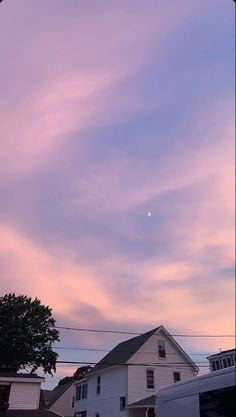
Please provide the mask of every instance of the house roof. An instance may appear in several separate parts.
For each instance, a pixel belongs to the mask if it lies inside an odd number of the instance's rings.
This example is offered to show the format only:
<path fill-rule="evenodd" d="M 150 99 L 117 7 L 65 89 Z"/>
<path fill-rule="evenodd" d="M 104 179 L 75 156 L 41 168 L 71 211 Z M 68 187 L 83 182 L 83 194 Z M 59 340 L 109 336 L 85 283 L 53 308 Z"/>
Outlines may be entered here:
<path fill-rule="evenodd" d="M 0 417 L 59 417 L 57 416 L 63 417 L 63 416 L 51 411 L 43 409 L 27 410 L 13 410 L 9 409 L 6 411 L 0 411 Z"/>
<path fill-rule="evenodd" d="M 115 365 L 121 365 L 126 363 L 139 349 L 160 327 L 159 327 L 140 335 L 123 342 L 119 344 L 112 350 L 99 362 L 97 364 L 93 369 L 91 373 L 99 371 L 103 369 L 108 368 Z"/>
<path fill-rule="evenodd" d="M 172 336 L 168 332 L 162 324 L 154 329 L 145 333 L 130 339 L 119 344 L 103 358 L 98 362 L 96 366 L 92 369 L 91 374 L 113 366 L 122 365 L 127 364 L 128 361 L 141 347 L 152 335 L 157 334 L 161 332 L 165 334 L 183 356 L 188 363 L 193 367 L 196 372 L 198 371 L 198 367 L 186 353 Z"/>
<path fill-rule="evenodd" d="M 156 396 L 154 395 L 147 397 L 139 401 L 128 405 L 128 408 L 145 408 L 155 407 Z"/>
<path fill-rule="evenodd" d="M 68 389 L 72 386 L 74 381 L 71 381 L 65 384 L 55 387 L 52 391 L 47 390 L 42 390 L 44 398 L 44 400 L 46 404 L 46 408 L 49 409 L 67 390 Z M 46 394 L 45 392 L 46 391 Z"/>
<path fill-rule="evenodd" d="M 44 379 L 43 377 L 39 377 L 37 374 L 31 373 L 14 373 L 6 372 L 8 373 L 0 372 L 0 379 L 1 377 L 6 378 L 18 378 L 37 379 Z"/>
<path fill-rule="evenodd" d="M 234 347 L 233 349 L 225 350 L 212 355 L 208 356 L 207 359 L 212 359 L 210 358 L 218 357 L 222 355 L 229 354 L 235 354 L 236 350 Z"/>

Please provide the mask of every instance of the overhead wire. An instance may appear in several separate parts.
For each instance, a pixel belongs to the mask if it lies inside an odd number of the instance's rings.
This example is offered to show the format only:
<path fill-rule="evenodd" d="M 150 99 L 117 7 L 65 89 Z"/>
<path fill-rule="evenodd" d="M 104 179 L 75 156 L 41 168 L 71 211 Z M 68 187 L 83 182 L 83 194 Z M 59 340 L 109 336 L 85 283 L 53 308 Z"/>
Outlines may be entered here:
<path fill-rule="evenodd" d="M 58 329 L 61 330 L 78 331 L 83 332 L 104 333 L 118 334 L 133 335 L 139 336 L 146 333 L 144 333 L 127 331 L 109 330 L 99 329 L 77 328 L 65 326 L 54 326 Z M 197 338 L 212 338 L 235 337 L 236 335 L 230 334 L 220 334 L 216 335 L 212 334 L 172 334 L 168 333 L 172 336 L 177 337 L 187 337 L 192 338 L 190 337 Z"/>
<path fill-rule="evenodd" d="M 176 368 L 180 368 L 184 369 L 189 368 L 189 365 L 187 364 L 175 362 L 171 363 L 170 362 L 166 363 L 167 364 L 157 362 L 143 363 L 128 363 L 108 362 L 102 362 L 101 366 L 145 366 L 143 367 L 154 366 L 163 367 L 167 368 L 175 366 Z M 87 364 L 93 365 L 97 365 L 97 363 L 96 362 L 84 361 L 56 361 L 57 364 L 84 365 L 89 365 Z M 203 365 L 200 367 L 205 367 L 209 368 L 209 366 L 207 365 Z"/>
<path fill-rule="evenodd" d="M 72 347 L 67 347 L 53 346 L 54 349 L 61 350 L 71 350 L 80 351 L 99 352 L 109 352 L 112 350 L 110 349 L 102 349 L 90 348 Z M 187 355 L 196 356 L 212 355 L 214 353 L 198 353 L 194 352 L 196 353 L 187 353 Z M 129 353 L 127 352 L 133 353 L 133 351 L 125 350 L 121 350 L 117 349 L 116 352 L 123 353 Z M 157 352 L 153 351 L 146 351 L 145 354 L 154 354 Z M 171 352 L 166 352 L 166 355 L 176 355 L 175 353 Z M 136 352 L 137 354 L 142 352 Z"/>

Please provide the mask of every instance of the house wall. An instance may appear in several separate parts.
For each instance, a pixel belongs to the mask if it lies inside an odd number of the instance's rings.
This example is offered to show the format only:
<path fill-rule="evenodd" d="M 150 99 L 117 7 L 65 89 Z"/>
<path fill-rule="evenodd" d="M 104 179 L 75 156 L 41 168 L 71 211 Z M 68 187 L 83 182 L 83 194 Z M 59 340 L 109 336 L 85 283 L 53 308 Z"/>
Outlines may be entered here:
<path fill-rule="evenodd" d="M 11 382 L 11 387 L 9 401 L 9 409 L 36 409 L 39 407 L 40 387 L 40 383 L 33 383 L 15 382 Z"/>
<path fill-rule="evenodd" d="M 88 389 L 87 394 L 88 396 L 89 387 L 89 383 L 88 378 L 84 378 L 74 384 L 74 391 L 75 401 L 74 414 L 75 412 L 79 412 L 86 411 L 87 409 L 87 402 L 88 398 L 77 400 L 76 397 L 76 391 L 77 387 L 81 386 L 81 389 L 83 385 L 87 384 Z"/>
<path fill-rule="evenodd" d="M 88 402 L 87 413 L 88 417 L 95 417 L 96 413 L 99 413 L 100 417 L 127 417 L 127 411 L 120 411 L 120 397 L 127 396 L 127 366 L 123 367 L 114 367 L 104 371 L 100 373 L 101 379 L 101 391 L 99 395 L 96 394 L 97 378 L 98 374 L 89 377 L 88 388 Z"/>
<path fill-rule="evenodd" d="M 174 382 L 173 376 L 173 372 L 179 372 L 182 380 L 188 379 L 194 377 L 195 371 L 189 363 L 164 334 L 150 336 L 150 338 L 131 359 L 129 363 L 133 365 L 128 366 L 128 403 L 130 404 L 146 397 L 153 395 L 161 388 Z M 146 388 L 146 369 L 154 369 L 154 378 L 155 386 L 153 390 Z M 158 351 L 158 339 L 165 341 L 166 358 L 159 358 Z M 137 364 L 144 363 L 157 364 L 148 366 L 139 365 Z M 174 363 L 177 365 L 170 365 Z"/>
<path fill-rule="evenodd" d="M 53 411 L 61 415 L 68 417 L 73 417 L 75 412 L 75 408 L 72 408 L 72 399 L 74 395 L 75 397 L 75 389 L 74 385 L 71 385 L 61 396 L 48 410 Z"/>

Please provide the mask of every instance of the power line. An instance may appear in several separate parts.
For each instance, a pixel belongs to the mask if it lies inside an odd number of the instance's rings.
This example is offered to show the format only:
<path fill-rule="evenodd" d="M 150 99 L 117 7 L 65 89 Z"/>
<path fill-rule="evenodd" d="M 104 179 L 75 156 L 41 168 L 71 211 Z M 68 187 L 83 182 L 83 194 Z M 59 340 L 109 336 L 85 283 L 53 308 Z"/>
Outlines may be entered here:
<path fill-rule="evenodd" d="M 100 352 L 109 352 L 112 350 L 110 349 L 101 349 L 89 348 L 71 347 L 66 347 L 54 346 L 53 349 L 62 350 L 70 350 L 81 351 Z M 188 355 L 201 356 L 207 355 L 211 355 L 214 353 L 198 353 L 194 352 L 196 353 L 187 353 Z M 116 352 L 123 353 L 133 352 L 126 350 L 116 350 Z M 151 351 L 147 352 L 144 353 L 146 354 L 154 354 L 157 352 Z M 167 355 L 176 355 L 175 353 L 171 352 L 166 352 Z M 142 353 L 140 352 L 135 352 L 138 353 Z"/>
<path fill-rule="evenodd" d="M 125 331 L 109 330 L 95 329 L 77 328 L 62 326 L 55 326 L 56 328 L 61 330 L 78 331 L 84 332 L 103 333 L 121 334 L 130 335 L 134 335 L 139 336 L 145 333 L 131 332 Z M 221 335 L 223 334 L 218 335 L 194 334 L 170 334 L 171 336 L 178 337 L 187 337 L 192 338 L 190 337 L 197 338 L 218 338 L 231 337 L 235 337 L 236 335 L 229 334 Z"/>
<path fill-rule="evenodd" d="M 168 368 L 173 367 L 185 369 L 185 368 L 189 368 L 189 365 L 187 364 L 175 362 L 166 364 L 153 362 L 149 363 L 121 363 L 111 362 L 107 363 L 103 362 L 102 365 L 109 366 L 142 366 L 146 367 L 151 366 L 165 367 Z M 60 364 L 79 365 L 88 365 L 88 364 L 92 365 L 96 365 L 98 363 L 87 361 L 88 362 L 82 361 L 56 361 L 56 363 Z M 203 365 L 200 367 L 205 367 L 209 368 L 209 365 Z"/>

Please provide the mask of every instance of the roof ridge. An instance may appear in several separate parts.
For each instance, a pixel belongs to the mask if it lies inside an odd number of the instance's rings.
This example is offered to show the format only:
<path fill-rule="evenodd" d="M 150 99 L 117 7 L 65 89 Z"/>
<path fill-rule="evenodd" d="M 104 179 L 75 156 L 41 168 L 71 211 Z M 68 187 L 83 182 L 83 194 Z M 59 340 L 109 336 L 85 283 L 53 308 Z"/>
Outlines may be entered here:
<path fill-rule="evenodd" d="M 126 364 L 128 361 L 138 350 L 153 334 L 162 327 L 161 325 L 142 334 L 136 336 L 132 338 L 119 343 L 106 355 L 97 363 L 91 372 L 96 372 L 99 370 L 111 367 L 112 366 Z M 123 346 L 123 350 L 120 350 L 121 346 Z"/>

